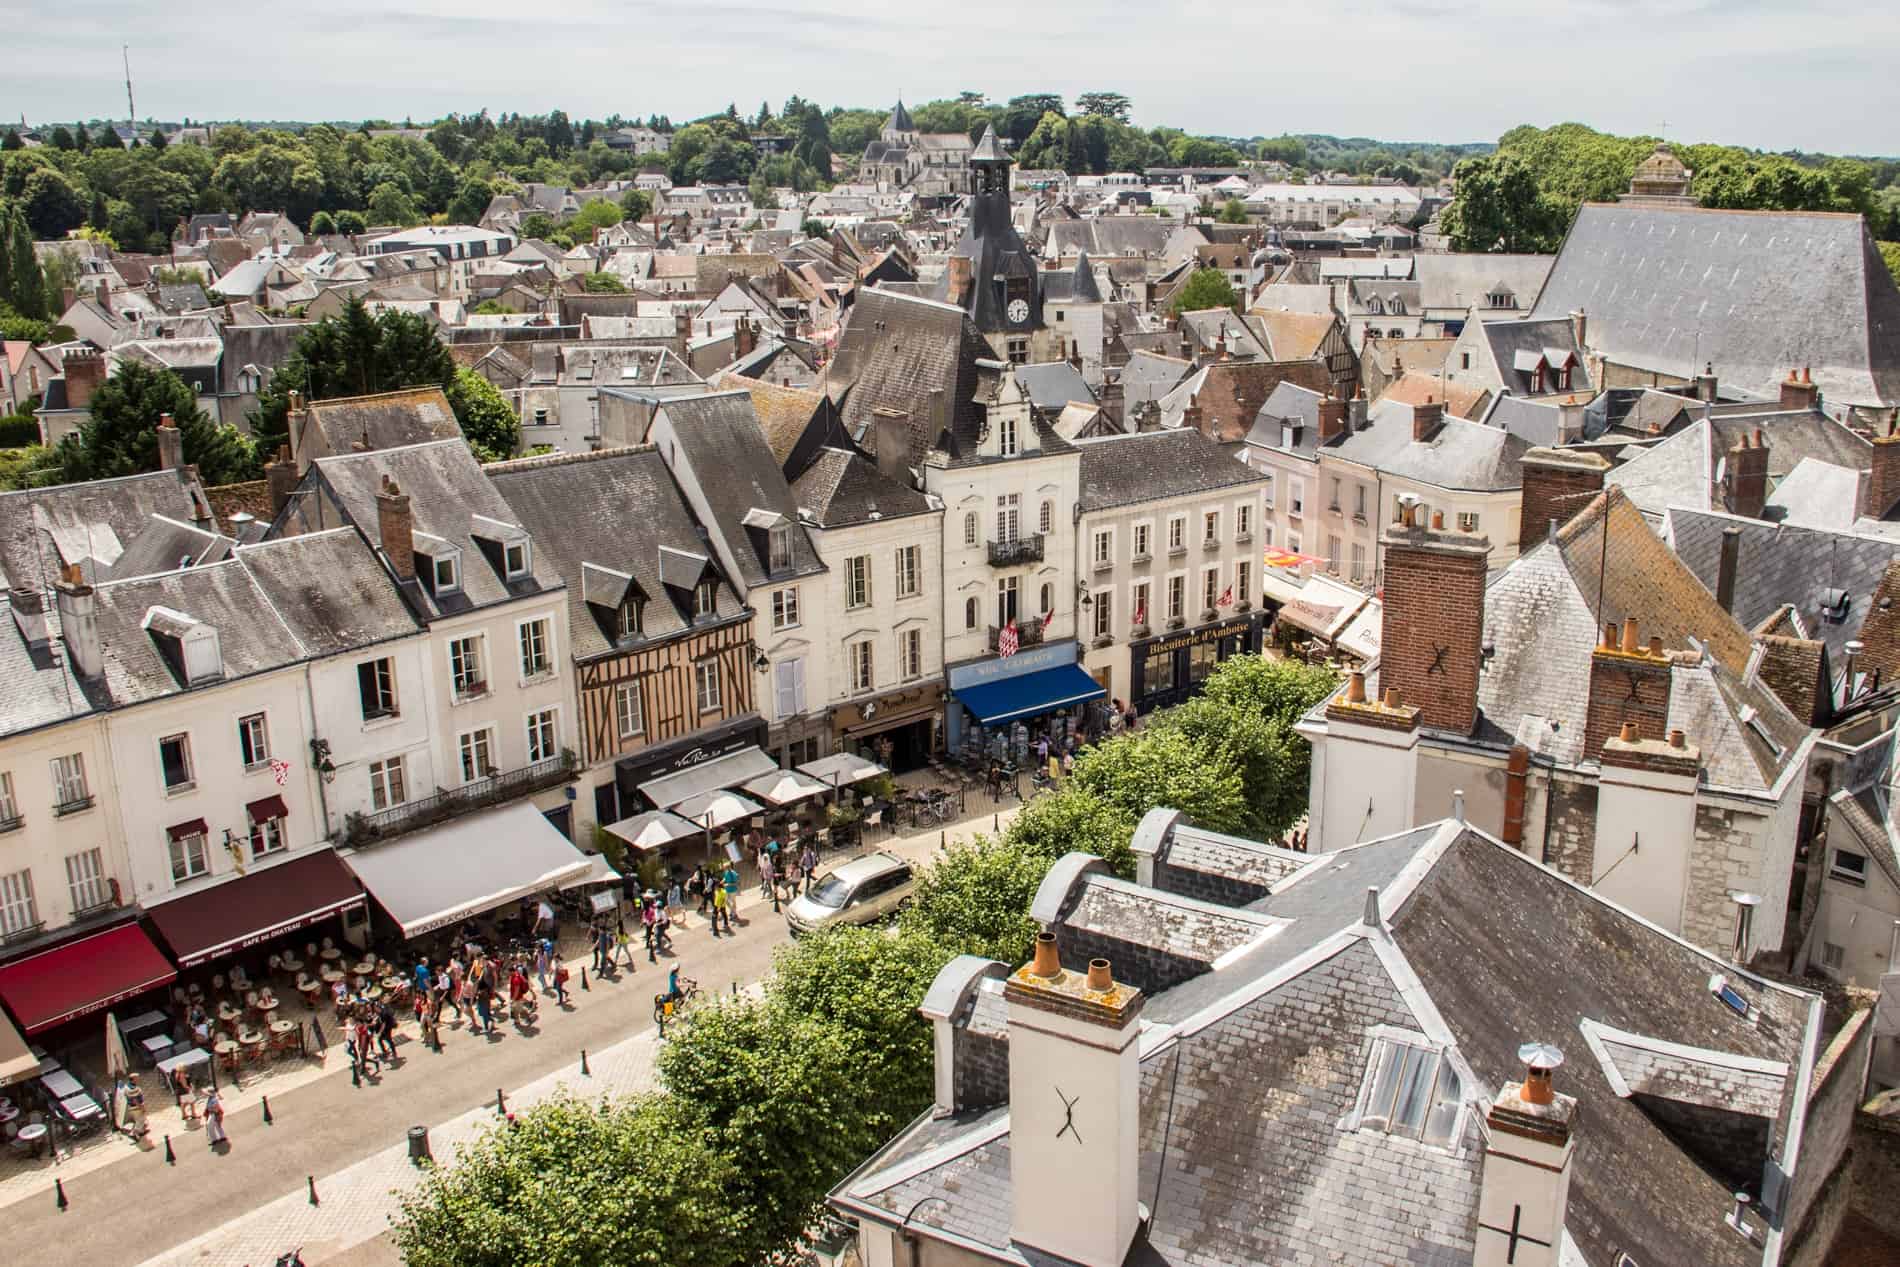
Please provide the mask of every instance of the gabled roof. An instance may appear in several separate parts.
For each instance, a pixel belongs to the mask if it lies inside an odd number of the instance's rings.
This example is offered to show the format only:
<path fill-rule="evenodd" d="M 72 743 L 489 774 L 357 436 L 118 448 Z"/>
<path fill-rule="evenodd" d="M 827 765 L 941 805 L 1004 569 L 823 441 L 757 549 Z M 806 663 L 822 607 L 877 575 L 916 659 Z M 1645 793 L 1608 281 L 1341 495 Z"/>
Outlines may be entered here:
<path fill-rule="evenodd" d="M 1570 380 L 1561 390 L 1588 396 L 1591 386 L 1589 370 L 1576 340 L 1574 324 L 1567 318 L 1559 320 L 1535 320 L 1529 319 L 1479 322 L 1479 336 L 1485 340 L 1503 388 L 1518 396 L 1538 396 L 1558 393 L 1562 380 L 1558 375 L 1568 367 Z"/>
<path fill-rule="evenodd" d="M 1333 455 L 1388 475 L 1451 490 L 1498 492 L 1522 487 L 1520 461 L 1530 443 L 1509 432 L 1447 414 L 1428 440 L 1413 440 L 1414 407 L 1383 399 L 1369 409 L 1365 426 L 1344 432 L 1328 450 Z"/>
<path fill-rule="evenodd" d="M 692 597 L 670 593 L 662 578 L 662 553 L 668 549 L 703 557 L 705 549 L 683 497 L 657 451 L 649 445 L 579 454 L 531 458 L 489 465 L 482 469 L 567 585 L 572 655 L 581 661 L 670 638 L 691 629 Z M 631 578 L 633 588 L 643 599 L 640 635 L 627 639 L 618 638 L 617 612 L 591 599 L 584 571 L 599 567 Z M 744 615 L 742 602 L 722 580 L 716 593 L 716 620 L 730 620 Z M 611 513 L 576 514 L 576 507 L 611 508 Z"/>
<path fill-rule="evenodd" d="M 1071 401 L 1094 402 L 1095 397 L 1077 368 L 1067 360 L 1017 365 L 1014 370 L 1016 379 L 1029 394 L 1032 402 L 1038 409 L 1052 415 L 1059 412 Z"/>
<path fill-rule="evenodd" d="M 1826 399 L 1859 406 L 1900 404 L 1900 295 L 1861 216 L 1835 213 L 1725 210 L 1626 204 L 1581 206 L 1533 310 L 1535 318 L 1559 320 L 1578 310 L 1587 314 L 1589 343 L 1612 362 L 1690 379 L 1712 361 L 1725 385 L 1772 399 L 1791 364 L 1809 366 Z"/>
<path fill-rule="evenodd" d="M 820 450 L 813 461 L 790 485 L 797 505 L 821 527 L 832 528 L 931 512 L 934 508 L 929 497 L 908 485 L 881 475 L 874 461 L 844 449 L 829 447 Z"/>
<path fill-rule="evenodd" d="M 1422 308 L 1449 312 L 1487 306 L 1489 296 L 1500 291 L 1514 296 L 1517 308 L 1529 309 L 1543 286 L 1555 260 L 1555 255 L 1434 253 L 1415 256 L 1414 273 L 1418 287 L 1418 299 Z"/>
<path fill-rule="evenodd" d="M 305 402 L 311 425 L 321 434 L 330 454 L 348 453 L 359 442 L 379 450 L 450 439 L 461 439 L 462 431 L 441 387 L 429 386 L 365 396 L 345 397 Z"/>
<path fill-rule="evenodd" d="M 50 590 L 62 564 L 82 564 L 89 580 L 108 576 L 139 537 L 163 520 L 175 524 L 194 524 L 205 506 L 202 486 L 184 471 L 159 471 L 136 475 L 0 493 L 0 577 L 9 589 Z"/>
<path fill-rule="evenodd" d="M 1673 505 L 1694 509 L 1726 509 L 1723 489 L 1728 452 L 1745 437 L 1759 430 L 1767 446 L 1770 492 L 1806 458 L 1834 466 L 1863 471 L 1872 465 L 1870 443 L 1825 415 L 1812 410 L 1735 412 L 1719 410 L 1705 414 L 1617 469 L 1612 477 L 1652 519 Z"/>
<path fill-rule="evenodd" d="M 839 401 L 844 424 L 853 440 L 875 453 L 873 410 L 892 409 L 909 417 L 910 465 L 920 465 L 924 454 L 937 447 L 956 455 L 973 446 L 983 427 L 983 414 L 975 399 L 981 375 L 975 362 L 993 357 L 993 352 L 967 313 L 952 305 L 876 289 L 860 292 L 822 383 Z M 942 410 L 948 426 L 940 431 L 933 423 L 933 395 L 943 392 Z"/>
<path fill-rule="evenodd" d="M 1317 356 L 1326 339 L 1336 326 L 1338 320 L 1330 313 L 1304 313 L 1280 310 L 1263 310 L 1255 308 L 1249 315 L 1250 319 L 1258 322 L 1263 333 L 1268 358 L 1277 361 L 1307 360 Z"/>

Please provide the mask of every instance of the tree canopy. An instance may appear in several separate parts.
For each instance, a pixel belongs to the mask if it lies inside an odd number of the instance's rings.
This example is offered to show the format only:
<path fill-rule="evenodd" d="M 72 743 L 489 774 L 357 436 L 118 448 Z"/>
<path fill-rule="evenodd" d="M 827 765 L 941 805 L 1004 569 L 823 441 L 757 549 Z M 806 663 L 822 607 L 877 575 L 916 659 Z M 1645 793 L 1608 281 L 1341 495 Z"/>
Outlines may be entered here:
<path fill-rule="evenodd" d="M 1237 309 L 1239 298 L 1226 274 L 1215 268 L 1202 268 L 1193 273 L 1177 294 L 1172 305 L 1172 311 L 1177 314 L 1192 311 L 1201 311 L 1216 308 Z"/>
<path fill-rule="evenodd" d="M 407 387 L 435 385 L 447 391 L 457 376 L 455 363 L 426 320 L 418 314 L 389 310 L 372 316 L 359 297 L 352 296 L 341 315 L 323 318 L 301 333 L 284 364 L 260 393 L 251 421 L 259 452 L 268 457 L 287 437 L 288 394 L 294 390 L 311 400 L 378 393 Z"/>
<path fill-rule="evenodd" d="M 214 423 L 199 407 L 192 389 L 172 372 L 139 360 L 125 359 L 95 393 L 87 420 L 60 441 L 53 454 L 66 482 L 111 478 L 159 469 L 157 427 L 161 417 L 169 413 L 181 433 L 183 462 L 197 466 L 203 483 L 214 485 L 252 479 L 256 465 L 251 442 L 235 428 Z"/>

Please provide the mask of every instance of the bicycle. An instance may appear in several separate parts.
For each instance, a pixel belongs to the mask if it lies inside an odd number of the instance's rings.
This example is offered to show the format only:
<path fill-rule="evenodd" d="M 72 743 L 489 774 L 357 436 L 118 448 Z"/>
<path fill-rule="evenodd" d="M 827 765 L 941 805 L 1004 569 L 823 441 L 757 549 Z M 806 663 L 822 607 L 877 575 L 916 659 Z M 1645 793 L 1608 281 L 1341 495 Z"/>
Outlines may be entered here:
<path fill-rule="evenodd" d="M 683 1010 L 686 1004 L 701 992 L 697 982 L 682 976 L 679 980 L 679 992 L 677 996 L 662 992 L 654 995 L 654 1020 L 663 1036 L 666 1023 Z"/>

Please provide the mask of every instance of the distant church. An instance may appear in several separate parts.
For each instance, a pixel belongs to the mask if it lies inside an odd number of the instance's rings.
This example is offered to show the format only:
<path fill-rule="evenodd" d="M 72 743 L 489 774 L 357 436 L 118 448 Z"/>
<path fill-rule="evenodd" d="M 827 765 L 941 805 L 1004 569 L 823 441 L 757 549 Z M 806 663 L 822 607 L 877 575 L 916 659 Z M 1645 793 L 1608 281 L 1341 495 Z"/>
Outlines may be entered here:
<path fill-rule="evenodd" d="M 1650 156 L 1639 164 L 1632 179 L 1629 192 L 1618 196 L 1618 203 L 1636 205 L 1693 207 L 1700 204 L 1690 191 L 1693 174 L 1674 154 L 1667 142 L 1660 142 Z"/>
<path fill-rule="evenodd" d="M 900 99 L 878 137 L 867 144 L 861 160 L 859 179 L 887 190 L 906 190 L 925 197 L 967 194 L 971 190 L 971 181 L 968 163 L 973 148 L 969 137 L 962 133 L 919 133 L 908 111 Z"/>

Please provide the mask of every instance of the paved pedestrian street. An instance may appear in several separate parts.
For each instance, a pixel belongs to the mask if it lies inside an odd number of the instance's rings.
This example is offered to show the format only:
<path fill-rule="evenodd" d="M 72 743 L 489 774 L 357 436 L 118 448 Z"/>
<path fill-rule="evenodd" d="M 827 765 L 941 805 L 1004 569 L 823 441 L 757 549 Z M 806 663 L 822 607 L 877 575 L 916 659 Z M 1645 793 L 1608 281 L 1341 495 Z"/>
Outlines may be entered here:
<path fill-rule="evenodd" d="M 333 1043 L 323 1064 L 262 1080 L 226 1098 L 229 1148 L 208 1149 L 201 1129 L 184 1129 L 174 1108 L 154 1112 L 149 1148 L 114 1137 L 58 1164 L 17 1172 L 0 1184 L 0 1201 L 13 1247 L 40 1246 L 43 1261 L 213 1267 L 267 1267 L 281 1253 L 300 1247 L 307 1263 L 362 1267 L 397 1261 L 387 1236 L 401 1190 L 417 1181 L 405 1138 L 411 1125 L 427 1125 L 434 1157 L 448 1162 L 459 1144 L 498 1119 L 495 1096 L 501 1091 L 509 1111 L 519 1111 L 564 1088 L 578 1095 L 623 1095 L 652 1086 L 656 1046 L 651 1003 L 673 961 L 706 990 L 726 994 L 756 986 L 769 971 L 774 951 L 788 941 L 783 919 L 749 886 L 735 937 L 711 938 L 706 921 L 693 915 L 674 941 L 677 958 L 652 964 L 639 952 L 635 971 L 579 986 L 584 954 L 571 959 L 570 1008 L 543 997 L 539 1030 L 525 1034 L 506 1024 L 487 1039 L 445 1022 L 441 1052 L 427 1048 L 409 1019 L 398 1037 L 399 1060 L 353 1087 L 346 1053 Z M 1013 799 L 998 807 L 973 793 L 966 819 L 943 828 L 874 839 L 869 843 L 921 861 L 943 843 L 990 831 L 1012 817 Z M 62 1182 L 69 1208 L 57 1208 L 54 1177 Z M 176 1161 L 165 1162 L 163 1136 L 169 1132 Z M 273 1123 L 264 1123 L 262 1095 L 268 1094 Z"/>

